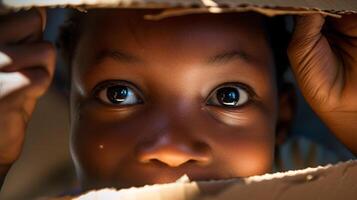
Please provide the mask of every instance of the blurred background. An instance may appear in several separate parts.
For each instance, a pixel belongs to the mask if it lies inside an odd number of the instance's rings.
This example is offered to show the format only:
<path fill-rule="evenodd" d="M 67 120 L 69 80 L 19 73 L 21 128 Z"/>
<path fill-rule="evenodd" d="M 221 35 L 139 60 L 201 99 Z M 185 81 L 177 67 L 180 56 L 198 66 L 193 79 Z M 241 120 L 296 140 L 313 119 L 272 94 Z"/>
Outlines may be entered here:
<path fill-rule="evenodd" d="M 69 152 L 69 118 L 68 93 L 65 86 L 64 67 L 59 59 L 55 79 L 49 91 L 39 102 L 36 110 L 31 121 L 26 134 L 25 145 L 21 157 L 10 170 L 0 194 L 0 199 L 8 200 L 25 199 L 32 199 L 37 197 L 52 196 L 57 196 L 74 190 L 77 186 L 76 176 Z M 295 121 L 287 140 L 281 147 L 278 154 L 279 165 L 275 166 L 275 171 L 295 169 L 299 169 L 311 166 L 325 165 L 329 163 L 335 163 L 355 158 L 326 128 L 313 113 L 300 94 L 298 94 L 297 105 L 297 111 Z M 48 13 L 47 27 L 44 36 L 46 40 L 55 41 L 58 33 L 58 28 L 66 17 L 68 10 L 64 9 L 50 9 Z M 292 80 L 292 74 L 287 72 L 287 78 Z"/>

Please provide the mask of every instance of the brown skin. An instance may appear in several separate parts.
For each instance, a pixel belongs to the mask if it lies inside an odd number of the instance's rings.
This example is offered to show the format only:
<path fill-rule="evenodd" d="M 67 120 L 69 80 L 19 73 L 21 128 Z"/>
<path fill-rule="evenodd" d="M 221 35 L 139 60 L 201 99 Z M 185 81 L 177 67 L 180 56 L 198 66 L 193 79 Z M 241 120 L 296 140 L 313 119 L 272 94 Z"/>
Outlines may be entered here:
<path fill-rule="evenodd" d="M 195 180 L 240 177 L 266 173 L 270 171 L 273 161 L 275 130 L 278 117 L 278 99 L 272 53 L 264 33 L 262 16 L 254 14 L 232 15 L 194 15 L 157 21 L 143 21 L 143 13 L 112 11 L 89 12 L 88 20 L 74 58 L 72 76 L 71 101 L 72 136 L 71 150 L 80 179 L 85 187 L 100 187 L 107 186 L 126 187 L 157 183 L 172 182 L 184 174 Z M 97 85 L 111 79 L 113 84 L 123 85 L 118 80 L 130 82 L 129 86 L 136 87 L 143 103 L 135 105 L 111 105 L 103 103 L 108 98 L 97 99 L 94 91 Z M 255 92 L 250 101 L 238 108 L 229 108 L 218 105 L 208 105 L 209 96 L 218 87 L 232 83 L 248 85 Z M 115 57 L 102 53 L 117 50 L 126 56 Z"/>
<path fill-rule="evenodd" d="M 310 16 L 304 16 L 297 18 L 297 23 L 295 32 L 288 51 L 290 60 L 295 76 L 303 95 L 315 112 L 339 139 L 357 156 L 357 14 L 346 15 L 339 19 L 326 19 L 322 16 L 317 14 Z"/>
<path fill-rule="evenodd" d="M 142 21 L 140 15 L 114 11 L 90 12 L 85 32 L 79 44 L 73 64 L 71 99 L 72 136 L 71 149 L 78 173 L 84 188 L 111 186 L 123 187 L 172 181 L 186 173 L 194 180 L 248 176 L 268 172 L 272 164 L 276 126 L 289 118 L 289 104 L 283 99 L 279 110 L 278 93 L 275 84 L 274 62 L 261 25 L 262 19 L 257 15 L 242 16 L 216 15 L 196 15 L 173 18 L 155 22 Z M 349 36 L 346 42 L 335 43 L 343 50 L 337 51 L 341 57 L 335 57 L 329 46 L 324 43 L 313 46 L 320 36 L 319 24 L 323 23 L 320 16 L 315 15 L 298 19 L 298 24 L 289 52 L 294 71 L 304 96 L 317 113 L 335 133 L 353 152 L 357 153 L 356 134 L 351 133 L 356 129 L 356 87 L 356 46 L 357 29 L 352 21 L 356 21 L 356 15 L 350 15 L 351 19 L 336 21 L 338 30 Z M 0 134 L 2 139 L 0 143 L 0 172 L 4 178 L 7 170 L 19 155 L 25 128 L 17 129 L 21 125 L 25 126 L 28 121 L 22 120 L 14 121 L 22 116 L 21 110 L 26 110 L 27 115 L 32 114 L 33 106 L 27 110 L 25 105 L 33 103 L 47 86 L 44 81 L 35 97 L 23 98 L 28 88 L 38 84 L 31 83 L 4 96 L 0 96 L 0 109 L 6 109 L 0 117 Z M 229 108 L 213 104 L 208 100 L 217 87 L 225 83 L 238 83 L 247 84 L 257 94 L 252 96 L 252 101 L 238 108 Z M 107 80 L 124 80 L 128 82 L 114 82 L 133 87 L 142 100 L 139 105 L 109 105 L 104 90 L 93 91 L 97 84 Z M 9 56 L 17 62 L 21 61 L 18 57 L 27 59 L 32 57 L 34 62 L 48 72 L 42 74 L 45 80 L 51 80 L 54 57 L 49 54 L 44 57 L 35 57 L 33 49 L 23 52 L 17 51 Z M 125 53 L 115 57 L 97 53 L 107 49 L 117 49 Z M 35 65 L 29 62 L 21 65 L 13 70 L 27 69 Z M 10 43 L 2 42 L 1 51 L 6 52 L 4 47 L 19 48 Z M 320 76 L 319 66 L 329 69 L 326 76 Z M 222 52 L 244 52 L 234 56 L 222 56 Z M 316 89 L 322 81 L 332 87 L 320 87 Z M 342 71 L 349 75 L 343 76 L 333 76 Z M 8 72 L 11 67 L 7 66 L 0 72 Z M 38 17 L 32 16 L 30 22 L 38 21 Z M 23 26 L 17 26 L 17 29 L 30 30 Z M 17 103 L 16 99 L 25 99 L 22 103 Z M 15 99 L 6 101 L 8 95 Z M 25 20 L 17 18 L 18 24 Z M 344 83 L 344 87 L 340 87 L 337 83 Z M 345 67 L 341 69 L 342 59 Z M 338 40 L 329 39 L 331 43 Z M 4 34 L 3 38 L 12 34 Z M 21 36 L 12 38 L 18 40 Z M 305 68 L 312 70 L 299 70 Z"/>
<path fill-rule="evenodd" d="M 42 20 L 37 10 L 30 10 L 32 11 L 13 14 L 6 16 L 0 16 L 0 51 L 8 56 L 13 62 L 9 64 L 0 66 L 0 138 L 0 186 L 1 186 L 10 167 L 16 161 L 20 154 L 24 140 L 24 134 L 29 120 L 33 111 L 38 98 L 43 95 L 52 80 L 55 63 L 55 50 L 51 43 L 42 41 Z"/>

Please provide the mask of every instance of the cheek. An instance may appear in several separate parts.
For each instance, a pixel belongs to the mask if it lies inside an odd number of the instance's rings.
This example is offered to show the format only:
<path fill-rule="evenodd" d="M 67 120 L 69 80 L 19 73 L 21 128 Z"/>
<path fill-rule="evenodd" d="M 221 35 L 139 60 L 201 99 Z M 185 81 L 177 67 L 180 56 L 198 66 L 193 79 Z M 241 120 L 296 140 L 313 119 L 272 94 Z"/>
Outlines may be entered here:
<path fill-rule="evenodd" d="M 220 158 L 223 162 L 227 163 L 227 171 L 228 171 L 235 176 L 242 177 L 250 176 L 255 175 L 267 173 L 271 170 L 273 159 L 273 140 L 271 137 L 241 136 L 232 136 L 230 140 L 221 140 L 221 142 L 226 144 L 218 149 L 222 149 Z M 248 128 L 246 134 L 250 134 L 253 130 L 248 131 Z"/>
<path fill-rule="evenodd" d="M 252 109 L 248 111 L 240 113 L 224 112 L 214 112 L 215 120 L 219 120 L 221 125 L 215 127 L 221 127 L 221 130 L 217 130 L 213 131 L 220 134 L 212 134 L 214 143 L 212 145 L 217 159 L 217 163 L 225 163 L 226 169 L 231 175 L 237 177 L 237 176 L 242 177 L 266 173 L 270 171 L 272 166 L 273 160 L 275 141 L 275 119 L 258 109 Z"/>
<path fill-rule="evenodd" d="M 72 155 L 75 160 L 76 167 L 80 169 L 81 173 L 96 179 L 97 180 L 106 177 L 110 177 L 118 168 L 121 164 L 130 161 L 135 155 L 133 150 L 136 144 L 137 139 L 141 133 L 139 129 L 138 122 L 140 125 L 140 117 L 135 116 L 132 111 L 124 110 L 120 112 L 102 108 L 98 110 L 98 105 L 94 104 L 83 105 L 80 111 L 80 117 L 76 117 L 72 122 L 72 138 L 71 143 Z"/>

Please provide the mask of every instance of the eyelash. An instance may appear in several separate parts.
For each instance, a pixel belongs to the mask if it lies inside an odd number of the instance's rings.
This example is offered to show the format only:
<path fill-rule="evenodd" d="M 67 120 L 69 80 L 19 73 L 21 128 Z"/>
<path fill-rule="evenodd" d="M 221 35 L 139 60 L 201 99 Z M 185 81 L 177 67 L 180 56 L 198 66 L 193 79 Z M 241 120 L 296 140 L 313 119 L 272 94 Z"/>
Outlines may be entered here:
<path fill-rule="evenodd" d="M 142 94 L 140 89 L 129 81 L 119 80 L 108 80 L 106 81 L 100 82 L 100 83 L 96 85 L 92 91 L 92 95 L 91 96 L 102 103 L 110 106 L 114 106 L 113 105 L 102 101 L 99 96 L 100 92 L 101 92 L 106 89 L 107 89 L 112 86 L 116 86 L 119 85 L 127 87 L 130 89 L 134 90 L 136 96 L 137 95 L 140 99 L 141 103 L 138 104 L 140 104 L 143 102 L 145 102 Z M 123 106 L 132 106 L 130 105 L 117 105 L 118 107 Z"/>
<path fill-rule="evenodd" d="M 212 90 L 204 101 L 205 105 L 211 106 L 215 106 L 216 105 L 209 105 L 208 102 L 208 101 L 212 96 L 217 91 L 221 88 L 232 86 L 237 86 L 244 90 L 248 95 L 248 101 L 242 105 L 241 106 L 233 107 L 224 107 L 224 109 L 228 109 L 233 110 L 240 109 L 252 103 L 256 103 L 260 100 L 259 99 L 256 93 L 253 88 L 246 84 L 239 82 L 227 82 L 219 85 L 214 89 Z M 221 106 L 216 106 L 218 107 L 223 107 Z"/>
<path fill-rule="evenodd" d="M 249 85 L 239 82 L 227 82 L 219 85 L 211 91 L 204 101 L 204 104 L 210 106 L 224 107 L 224 109 L 239 109 L 248 105 L 249 104 L 253 103 L 258 101 L 258 97 L 255 92 Z M 238 86 L 239 88 L 244 90 L 248 95 L 248 101 L 239 106 L 231 106 L 233 107 L 225 106 L 221 106 L 209 104 L 208 101 L 212 96 L 215 93 L 220 89 L 226 87 L 231 87 L 236 87 Z M 116 86 L 119 85 L 127 87 L 133 90 L 136 94 L 141 100 L 141 103 L 145 103 L 145 101 L 142 94 L 140 89 L 138 88 L 133 84 L 127 81 L 119 80 L 109 80 L 101 82 L 100 83 L 96 85 L 92 91 L 92 96 L 96 98 L 99 101 L 105 104 L 109 104 L 107 103 L 102 101 L 99 97 L 100 92 L 112 86 Z M 131 106 L 129 105 L 116 105 L 119 106 Z"/>

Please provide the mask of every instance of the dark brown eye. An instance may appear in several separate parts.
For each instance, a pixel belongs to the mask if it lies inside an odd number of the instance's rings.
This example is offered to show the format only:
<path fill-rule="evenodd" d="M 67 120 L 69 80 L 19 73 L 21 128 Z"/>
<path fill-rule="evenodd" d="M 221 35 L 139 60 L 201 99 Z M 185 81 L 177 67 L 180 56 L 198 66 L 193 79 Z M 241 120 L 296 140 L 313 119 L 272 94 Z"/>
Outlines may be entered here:
<path fill-rule="evenodd" d="M 106 95 L 109 101 L 114 104 L 120 104 L 124 102 L 127 98 L 129 93 L 129 89 L 125 86 L 117 85 L 113 86 L 111 86 L 106 89 Z"/>
<path fill-rule="evenodd" d="M 239 86 L 230 85 L 228 86 L 222 86 L 217 89 L 216 88 L 214 92 L 212 92 L 207 102 L 210 105 L 220 106 L 227 107 L 238 107 L 243 105 L 249 101 L 249 95 L 247 91 Z"/>
<path fill-rule="evenodd" d="M 231 87 L 226 87 L 218 89 L 216 93 L 216 97 L 219 103 L 223 105 L 229 106 L 233 106 L 237 104 L 240 98 L 240 95 L 238 89 Z"/>
<path fill-rule="evenodd" d="M 135 90 L 128 86 L 119 84 L 110 84 L 110 85 L 102 87 L 97 96 L 99 100 L 103 101 L 105 103 L 113 105 L 131 105 L 138 104 L 142 103 L 142 100 Z"/>

